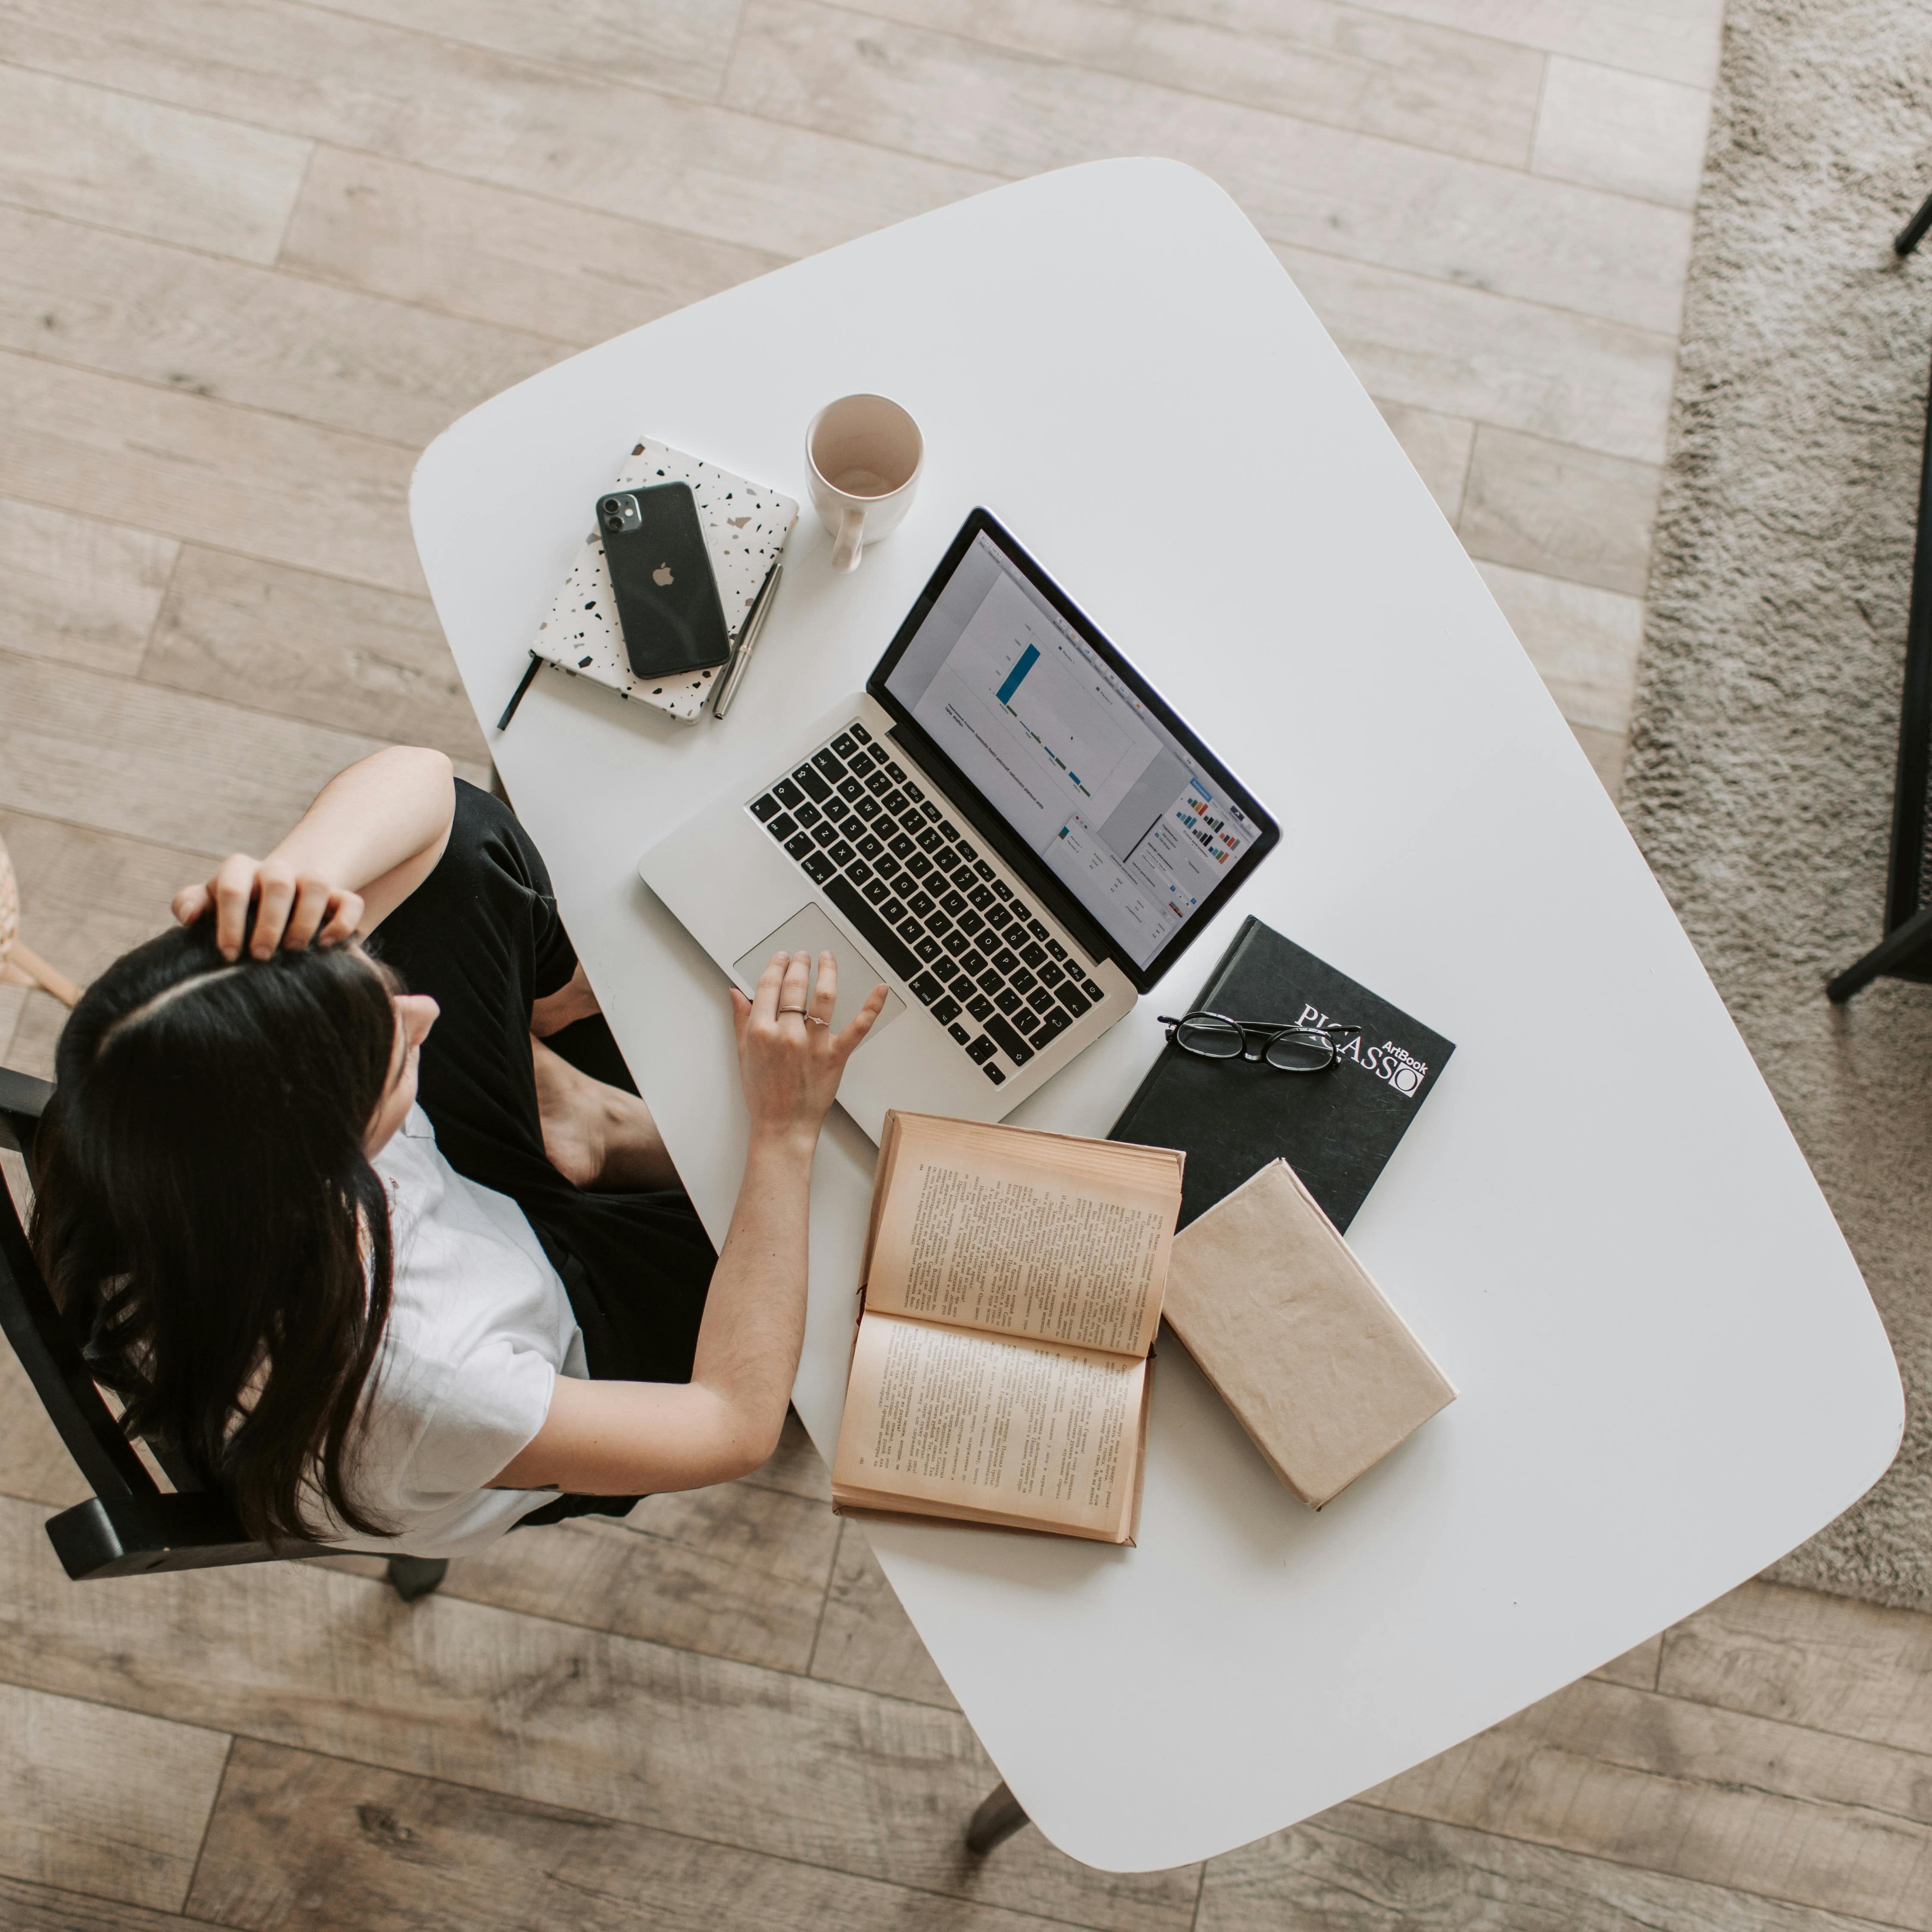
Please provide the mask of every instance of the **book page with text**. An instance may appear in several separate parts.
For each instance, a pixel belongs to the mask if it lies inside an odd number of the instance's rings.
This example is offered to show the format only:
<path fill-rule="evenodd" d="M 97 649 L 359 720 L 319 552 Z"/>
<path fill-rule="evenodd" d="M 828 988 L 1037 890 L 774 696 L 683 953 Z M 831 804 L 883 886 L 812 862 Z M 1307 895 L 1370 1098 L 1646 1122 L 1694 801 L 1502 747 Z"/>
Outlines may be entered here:
<path fill-rule="evenodd" d="M 1028 1156 L 1025 1141 L 955 1150 L 908 1131 L 900 1138 L 876 1231 L 866 1283 L 867 1308 L 1002 1334 L 1029 1336 L 1122 1354 L 1144 1355 L 1156 1333 L 1179 1197 L 1178 1166 L 1144 1172 L 1061 1168 Z"/>
<path fill-rule="evenodd" d="M 833 1470 L 834 1492 L 859 1491 L 971 1508 L 1118 1539 L 1124 1535 L 1133 1500 L 1146 1361 L 950 1329 L 868 1312 L 860 1325 Z"/>

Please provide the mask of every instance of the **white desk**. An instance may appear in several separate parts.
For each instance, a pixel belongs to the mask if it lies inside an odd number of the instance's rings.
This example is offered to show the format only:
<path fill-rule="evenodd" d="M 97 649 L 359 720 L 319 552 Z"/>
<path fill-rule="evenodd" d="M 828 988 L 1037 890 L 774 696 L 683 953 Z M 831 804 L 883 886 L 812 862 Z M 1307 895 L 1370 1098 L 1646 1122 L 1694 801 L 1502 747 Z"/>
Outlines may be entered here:
<path fill-rule="evenodd" d="M 1455 1040 L 1456 1056 L 1353 1227 L 1353 1244 L 1461 1388 L 1461 1400 L 1318 1517 L 1285 1493 L 1176 1347 L 1162 1354 L 1138 1549 L 934 1528 L 870 1531 L 885 1570 L 989 1753 L 1041 1829 L 1077 1858 L 1119 1870 L 1167 1867 L 1252 1840 L 1377 1783 L 1567 1683 L 1741 1582 L 1844 1510 L 1886 1467 L 1902 1432 L 1902 1393 L 1879 1320 L 1824 1200 L 1666 903 L 1472 566 L 1366 395 L 1266 246 L 1217 187 L 1177 164 L 1120 160 L 1015 184 L 796 265 L 578 356 L 473 411 L 425 453 L 411 500 L 427 576 L 478 717 L 492 724 L 620 455 L 644 429 L 803 496 L 802 428 L 824 400 L 862 388 L 902 398 L 925 428 L 930 468 L 911 518 L 851 578 L 835 578 L 808 509 L 759 655 L 728 721 L 683 726 L 547 671 L 494 752 L 617 1036 L 713 1237 L 728 1221 L 743 1142 L 723 981 L 634 876 L 651 831 L 728 779 L 765 778 L 776 734 L 859 686 L 968 508 L 991 507 L 1278 813 L 1284 842 L 1159 993 L 1022 1110 L 1024 1123 L 1103 1133 L 1156 1049 L 1156 1013 L 1194 992 L 1243 914 L 1256 913 Z M 874 1150 L 835 1114 L 816 1169 L 810 1322 L 796 1402 L 822 1452 L 834 1442 Z"/>

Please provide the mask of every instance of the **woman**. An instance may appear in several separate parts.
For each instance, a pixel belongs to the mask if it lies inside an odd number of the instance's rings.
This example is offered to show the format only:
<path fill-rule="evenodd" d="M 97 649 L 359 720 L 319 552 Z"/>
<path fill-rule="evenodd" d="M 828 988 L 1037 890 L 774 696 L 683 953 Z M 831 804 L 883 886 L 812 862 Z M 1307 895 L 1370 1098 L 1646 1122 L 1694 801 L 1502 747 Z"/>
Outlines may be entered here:
<path fill-rule="evenodd" d="M 40 1137 L 34 1238 L 44 1269 L 104 1382 L 123 1394 L 130 1432 L 168 1439 L 232 1498 L 251 1534 L 427 1556 L 464 1554 L 519 1522 L 628 1507 L 641 1494 L 729 1480 L 757 1467 L 775 1448 L 802 1340 L 810 1166 L 842 1068 L 884 1005 L 882 986 L 842 1033 L 831 1031 L 836 963 L 777 954 L 750 999 L 730 990 L 750 1140 L 736 1211 L 716 1262 L 646 1107 L 629 1084 L 557 915 L 541 857 L 506 807 L 459 781 L 440 752 L 385 750 L 339 774 L 266 860 L 235 855 L 173 902 L 178 927 L 118 961 L 86 992 L 61 1039 L 56 1098 Z"/>

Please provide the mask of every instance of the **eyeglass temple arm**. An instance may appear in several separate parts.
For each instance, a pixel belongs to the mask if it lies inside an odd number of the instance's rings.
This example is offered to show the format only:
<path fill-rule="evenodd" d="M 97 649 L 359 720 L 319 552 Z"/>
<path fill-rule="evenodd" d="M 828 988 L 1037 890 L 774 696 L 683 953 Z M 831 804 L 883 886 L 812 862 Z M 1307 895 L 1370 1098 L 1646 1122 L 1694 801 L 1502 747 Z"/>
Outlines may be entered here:
<path fill-rule="evenodd" d="M 1244 1031 L 1274 1035 L 1296 1032 L 1360 1034 L 1364 1030 L 1359 1023 L 1330 1022 L 1318 1028 L 1298 1024 L 1240 1022 L 1226 1016 L 1204 1010 L 1182 1016 L 1156 1015 L 1156 1024 L 1178 1026 L 1192 1018 L 1214 1018 Z"/>

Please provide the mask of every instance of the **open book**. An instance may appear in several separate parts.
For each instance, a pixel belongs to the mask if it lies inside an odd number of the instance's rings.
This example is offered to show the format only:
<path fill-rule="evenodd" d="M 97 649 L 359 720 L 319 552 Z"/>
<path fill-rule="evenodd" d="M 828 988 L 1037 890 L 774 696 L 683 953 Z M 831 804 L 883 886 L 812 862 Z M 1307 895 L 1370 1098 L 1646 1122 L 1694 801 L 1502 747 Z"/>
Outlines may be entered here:
<path fill-rule="evenodd" d="M 1151 1366 L 1180 1196 L 1184 1157 L 1180 1152 L 894 1112 L 888 1113 L 880 1152 L 861 1285 L 862 1304 L 832 1474 L 833 1502 L 841 1514 L 917 1516 L 1066 1534 L 1116 1544 L 1132 1543 L 1139 1504 Z"/>

